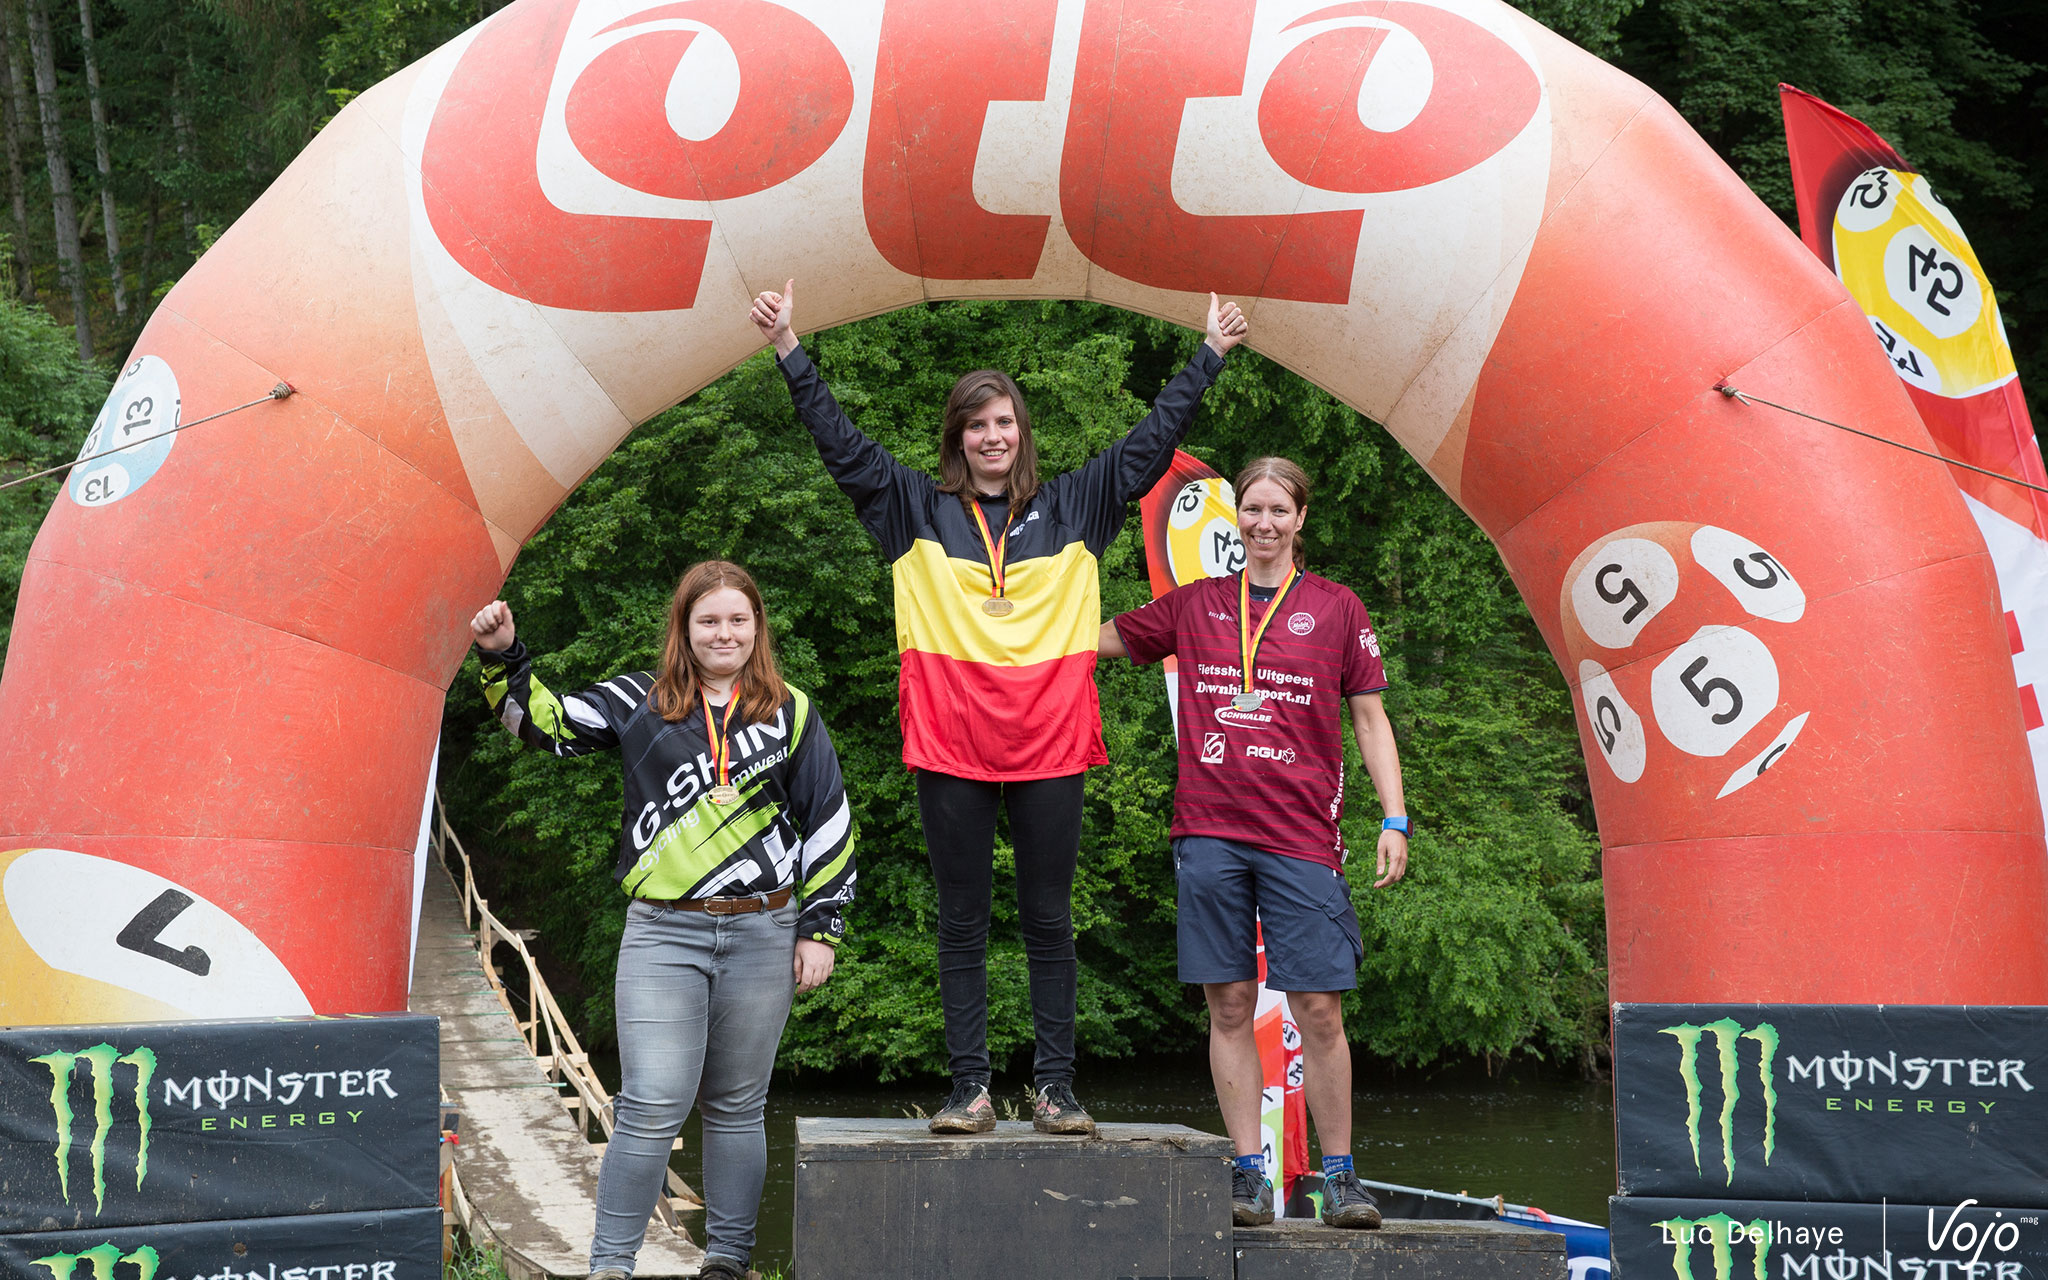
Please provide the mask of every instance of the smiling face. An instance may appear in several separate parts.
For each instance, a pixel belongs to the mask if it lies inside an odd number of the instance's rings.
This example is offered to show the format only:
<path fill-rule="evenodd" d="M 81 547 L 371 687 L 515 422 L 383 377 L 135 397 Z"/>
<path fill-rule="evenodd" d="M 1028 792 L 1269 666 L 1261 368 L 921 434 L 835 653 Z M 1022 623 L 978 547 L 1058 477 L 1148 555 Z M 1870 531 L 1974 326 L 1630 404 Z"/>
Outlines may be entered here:
<path fill-rule="evenodd" d="M 1283 567 L 1293 561 L 1295 540 L 1305 521 L 1305 507 L 1297 507 L 1286 489 L 1273 479 L 1261 479 L 1252 483 L 1238 497 L 1238 527 L 1253 567 Z"/>
<path fill-rule="evenodd" d="M 997 396 L 967 414 L 961 439 L 961 445 L 973 484 L 980 492 L 993 493 L 1003 489 L 1018 454 L 1020 431 L 1012 400 L 1006 396 Z"/>
<path fill-rule="evenodd" d="M 735 588 L 725 587 L 707 593 L 697 600 L 689 612 L 688 627 L 690 652 L 700 678 L 717 690 L 727 689 L 752 654 L 756 643 L 758 623 L 752 606 L 745 594 Z"/>

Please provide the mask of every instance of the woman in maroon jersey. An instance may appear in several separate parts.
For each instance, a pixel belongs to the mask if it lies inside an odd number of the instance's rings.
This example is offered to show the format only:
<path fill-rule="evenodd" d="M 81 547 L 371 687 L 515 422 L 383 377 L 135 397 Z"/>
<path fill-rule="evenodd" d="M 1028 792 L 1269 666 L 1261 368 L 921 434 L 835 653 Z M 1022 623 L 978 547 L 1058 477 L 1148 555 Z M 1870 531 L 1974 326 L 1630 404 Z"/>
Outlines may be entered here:
<path fill-rule="evenodd" d="M 1394 737 L 1379 696 L 1387 684 L 1372 623 L 1354 592 L 1303 569 L 1298 541 L 1310 492 L 1306 473 L 1286 458 L 1260 458 L 1237 476 L 1238 522 L 1248 561 L 1242 573 L 1190 584 L 1101 626 L 1100 653 L 1147 664 L 1176 654 L 1180 664 L 1178 712 L 1179 768 L 1172 833 L 1178 886 L 1178 965 L 1181 981 L 1202 984 L 1211 1017 L 1210 1058 L 1220 1109 L 1237 1153 L 1231 1200 L 1239 1226 L 1272 1221 L 1274 1203 L 1261 1158 L 1262 1072 L 1255 1035 L 1258 924 L 1264 922 L 1268 987 L 1286 994 L 1303 1038 L 1305 1094 L 1324 1157 L 1323 1221 L 1340 1227 L 1378 1227 L 1379 1208 L 1357 1180 L 1351 1157 L 1350 1055 L 1341 1019 L 1341 993 L 1354 988 L 1363 947 L 1343 868 L 1345 852 L 1338 825 L 1343 797 L 1340 703 L 1350 707 L 1353 733 L 1386 817 L 1378 838 L 1375 888 L 1394 884 L 1406 872 L 1409 828 Z"/>

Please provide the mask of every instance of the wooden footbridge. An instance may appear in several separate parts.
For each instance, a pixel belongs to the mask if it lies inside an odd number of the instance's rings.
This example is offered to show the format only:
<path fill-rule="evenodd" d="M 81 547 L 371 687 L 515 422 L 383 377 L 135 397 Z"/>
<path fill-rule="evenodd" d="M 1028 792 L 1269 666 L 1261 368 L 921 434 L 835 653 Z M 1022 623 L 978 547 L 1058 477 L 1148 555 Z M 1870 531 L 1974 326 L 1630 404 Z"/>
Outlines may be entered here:
<path fill-rule="evenodd" d="M 477 1246 L 496 1249 L 514 1280 L 587 1275 L 599 1162 L 612 1129 L 611 1098 L 539 973 L 526 944 L 527 934 L 500 923 L 477 892 L 467 853 L 437 806 L 419 930 L 410 1009 L 439 1016 L 442 1102 L 458 1114 L 447 1206 Z M 696 1276 L 702 1256 L 680 1215 L 702 1207 L 695 1194 L 673 1170 L 635 1269 L 639 1279 Z"/>

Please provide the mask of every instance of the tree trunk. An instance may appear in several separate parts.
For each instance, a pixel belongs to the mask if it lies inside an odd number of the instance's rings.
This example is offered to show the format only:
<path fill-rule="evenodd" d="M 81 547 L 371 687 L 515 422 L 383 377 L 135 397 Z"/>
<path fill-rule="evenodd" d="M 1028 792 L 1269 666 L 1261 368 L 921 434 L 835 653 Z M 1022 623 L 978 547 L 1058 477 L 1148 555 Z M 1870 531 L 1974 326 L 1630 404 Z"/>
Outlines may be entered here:
<path fill-rule="evenodd" d="M 139 267 L 138 294 L 141 306 L 147 309 L 152 305 L 156 246 L 161 213 L 161 188 L 152 175 L 149 186 L 146 207 L 143 243 Z"/>
<path fill-rule="evenodd" d="M 113 298 L 117 315 L 127 315 L 127 295 L 122 266 L 110 152 L 109 133 L 97 62 L 90 0 L 79 0 L 83 54 L 86 71 L 107 256 L 110 268 Z"/>
<path fill-rule="evenodd" d="M 91 360 L 93 351 L 89 306 L 70 166 L 64 150 L 52 34 L 44 0 L 27 0 L 27 27 L 44 143 L 51 182 L 56 245 L 61 283 L 68 284 L 74 308 L 74 324 L 81 360 Z"/>
<path fill-rule="evenodd" d="M 196 162 L 196 143 L 191 115 L 185 104 L 185 90 L 190 78 L 174 74 L 171 95 L 171 112 L 176 155 L 182 175 L 189 175 Z M 179 193 L 185 249 L 196 260 L 199 253 L 196 212 L 188 191 L 182 189 Z"/>
<path fill-rule="evenodd" d="M 28 100 L 26 92 L 26 76 L 20 57 L 13 0 L 0 0 L 0 42 L 5 44 L 4 58 L 0 58 L 0 91 L 4 91 L 4 102 L 0 102 L 0 110 L 4 110 L 4 126 L 10 196 L 15 227 L 13 241 L 17 292 L 25 301 L 37 300 L 29 244 L 30 237 L 26 179 L 22 164 L 22 136 L 28 125 Z"/>

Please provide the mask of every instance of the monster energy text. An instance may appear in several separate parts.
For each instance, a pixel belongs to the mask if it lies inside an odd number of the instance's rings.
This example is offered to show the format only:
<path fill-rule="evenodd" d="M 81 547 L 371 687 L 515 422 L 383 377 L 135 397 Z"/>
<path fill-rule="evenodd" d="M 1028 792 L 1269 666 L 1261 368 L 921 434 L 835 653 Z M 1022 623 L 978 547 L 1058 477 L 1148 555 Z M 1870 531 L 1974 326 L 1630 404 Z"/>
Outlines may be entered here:
<path fill-rule="evenodd" d="M 1901 1256 L 1880 1248 L 1876 1254 L 1852 1253 L 1845 1247 L 1842 1227 L 1795 1226 L 1759 1218 L 1747 1222 L 1719 1213 L 1698 1219 L 1672 1218 L 1656 1222 L 1662 1244 L 1672 1247 L 1672 1273 L 1676 1280 L 1707 1280 L 1695 1266 L 1695 1246 L 1704 1246 L 1711 1262 L 1711 1280 L 1735 1280 L 1737 1247 L 1749 1254 L 1742 1272 L 1753 1280 L 1905 1280 L 2024 1280 L 2026 1264 L 2020 1260 Z M 1775 1276 L 1768 1268 L 1774 1247 L 1779 1250 Z M 1833 1252 L 1820 1252 L 1831 1244 Z"/>
<path fill-rule="evenodd" d="M 197 1127 L 202 1132 L 319 1127 L 360 1123 L 365 1111 L 348 1108 L 343 1099 L 398 1099 L 389 1068 L 279 1072 L 267 1066 L 260 1073 L 220 1070 L 211 1075 L 161 1079 L 161 1103 L 166 1110 L 240 1112 L 200 1117 Z M 105 1209 L 107 1146 L 121 1114 L 132 1108 L 135 1120 L 135 1187 L 140 1191 L 148 1174 L 152 1127 L 152 1093 L 159 1076 L 159 1056 L 147 1046 L 126 1053 L 105 1042 L 83 1049 L 51 1052 L 29 1059 L 50 1071 L 49 1099 L 54 1123 L 54 1156 L 63 1203 L 73 1204 L 71 1178 L 74 1148 L 80 1139 L 81 1117 L 73 1102 L 73 1085 L 82 1068 L 88 1086 L 92 1133 L 88 1147 L 95 1216 Z M 285 1108 L 317 1100 L 329 1105 L 289 1111 L 261 1111 L 263 1104 Z"/>
<path fill-rule="evenodd" d="M 1916 1093 L 1925 1088 L 2034 1091 L 2024 1059 L 1901 1056 L 1895 1049 L 1881 1055 L 1845 1050 L 1801 1056 L 1786 1050 L 1774 1025 L 1765 1021 L 1749 1029 L 1731 1017 L 1703 1024 L 1684 1023 L 1659 1029 L 1679 1044 L 1678 1068 L 1686 1096 L 1686 1131 L 1696 1170 L 1702 1172 L 1700 1127 L 1704 1109 L 1701 1060 L 1703 1042 L 1709 1043 L 1720 1092 L 1718 1126 L 1725 1183 L 1732 1186 L 1735 1172 L 1735 1118 L 1745 1072 L 1740 1065 L 1744 1040 L 1758 1045 L 1752 1078 L 1763 1096 L 1762 1162 L 1769 1167 L 1774 1154 L 1779 1093 L 1776 1066 L 1782 1057 L 1787 1087 L 1810 1082 L 1816 1090 L 1831 1092 L 1821 1104 L 1827 1112 L 1909 1115 L 1991 1115 L 1998 1099 L 1873 1096 L 1870 1091 L 1888 1088 Z"/>
<path fill-rule="evenodd" d="M 34 1264 L 49 1271 L 48 1280 L 180 1280 L 170 1275 L 158 1275 L 162 1260 L 156 1249 L 145 1245 L 124 1255 L 116 1244 L 109 1243 L 77 1253 L 59 1253 L 34 1260 Z M 259 1266 L 235 1265 L 211 1271 L 194 1272 L 183 1280 L 395 1280 L 398 1263 L 391 1261 L 365 1262 L 279 1267 L 274 1263 Z M 118 1272 L 115 1268 L 121 1264 L 130 1264 L 135 1270 Z M 85 1270 L 79 1270 L 79 1263 L 88 1264 Z"/>

